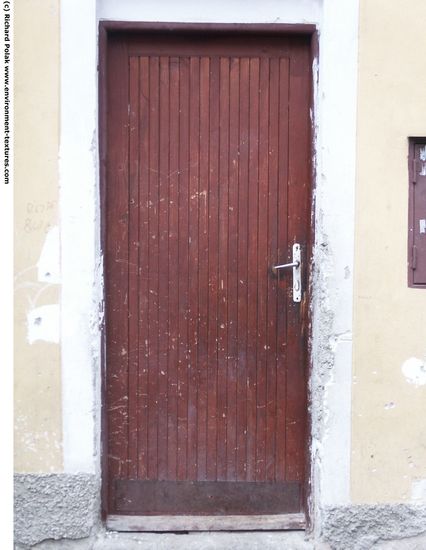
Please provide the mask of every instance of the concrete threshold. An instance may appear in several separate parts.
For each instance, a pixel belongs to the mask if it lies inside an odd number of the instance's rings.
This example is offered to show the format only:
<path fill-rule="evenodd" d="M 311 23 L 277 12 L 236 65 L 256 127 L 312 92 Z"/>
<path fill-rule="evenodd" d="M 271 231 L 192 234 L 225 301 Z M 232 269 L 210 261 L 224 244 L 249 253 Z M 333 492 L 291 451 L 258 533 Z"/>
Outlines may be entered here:
<path fill-rule="evenodd" d="M 17 545 L 16 550 L 163 550 L 273 550 L 318 550 L 318 546 L 306 540 L 305 531 L 259 532 L 202 532 L 180 533 L 125 533 L 111 532 L 102 530 L 95 536 L 78 540 L 64 539 L 56 541 L 51 540 L 42 542 L 34 546 L 29 547 Z"/>

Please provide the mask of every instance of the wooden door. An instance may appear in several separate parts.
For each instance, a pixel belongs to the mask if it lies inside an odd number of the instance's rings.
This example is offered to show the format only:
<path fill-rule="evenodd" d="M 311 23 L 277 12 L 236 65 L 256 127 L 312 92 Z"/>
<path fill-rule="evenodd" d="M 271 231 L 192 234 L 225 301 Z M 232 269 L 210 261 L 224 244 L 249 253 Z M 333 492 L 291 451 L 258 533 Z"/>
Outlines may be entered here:
<path fill-rule="evenodd" d="M 108 41 L 106 89 L 107 103 L 105 210 L 106 354 L 105 431 L 107 515 L 113 516 L 211 516 L 288 514 L 303 511 L 305 473 L 307 346 L 307 282 L 310 226 L 310 40 L 301 36 L 255 36 L 184 33 L 113 34 Z M 293 302 L 291 270 L 276 278 L 270 267 L 290 260 L 294 242 L 302 244 L 303 302 Z"/>

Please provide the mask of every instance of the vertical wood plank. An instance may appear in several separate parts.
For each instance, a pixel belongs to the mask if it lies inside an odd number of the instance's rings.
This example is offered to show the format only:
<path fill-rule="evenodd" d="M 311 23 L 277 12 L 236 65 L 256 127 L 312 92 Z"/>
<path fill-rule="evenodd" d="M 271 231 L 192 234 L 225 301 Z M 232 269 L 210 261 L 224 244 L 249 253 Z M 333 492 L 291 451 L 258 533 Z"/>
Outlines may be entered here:
<path fill-rule="evenodd" d="M 170 57 L 169 94 L 170 109 L 169 132 L 169 223 L 168 269 L 169 293 L 169 332 L 168 345 L 169 349 L 168 370 L 168 479 L 172 480 L 177 479 L 178 413 L 178 348 L 179 328 L 178 263 L 179 259 L 178 252 L 179 194 L 179 89 L 179 57 Z"/>
<path fill-rule="evenodd" d="M 158 388 L 159 332 L 159 290 L 158 286 L 159 278 L 159 83 L 159 57 L 153 55 L 149 60 L 149 157 L 148 162 L 149 170 L 148 179 L 149 183 L 148 202 L 149 251 L 148 262 L 149 266 L 148 281 L 148 339 L 149 343 L 148 356 L 148 479 L 157 479 L 158 473 Z"/>
<path fill-rule="evenodd" d="M 140 222 L 139 215 L 140 211 L 139 206 L 139 58 L 131 57 L 129 61 L 129 196 L 129 232 L 128 236 L 129 258 L 128 278 L 129 294 L 128 298 L 129 304 L 128 323 L 129 329 L 129 343 L 127 352 L 129 360 L 128 385 L 129 389 L 129 416 L 128 431 L 129 453 L 129 476 L 137 479 L 138 467 L 138 425 L 139 391 L 138 385 L 139 377 L 139 262 L 139 226 Z"/>
<path fill-rule="evenodd" d="M 277 291 L 277 278 L 269 272 L 267 287 L 267 368 L 266 441 L 265 453 L 266 457 L 265 473 L 267 481 L 273 481 L 275 477 L 276 445 L 277 368 L 277 302 L 278 298 Z M 280 117 L 279 106 L 279 60 L 275 58 L 270 60 L 270 83 L 268 156 L 269 154 L 268 177 L 269 186 L 268 195 L 268 252 L 269 270 L 272 265 L 277 265 L 279 261 L 277 253 L 278 243 L 277 235 L 278 223 L 278 133 L 278 122 Z"/>
<path fill-rule="evenodd" d="M 218 260 L 218 352 L 217 359 L 218 363 L 217 412 L 217 480 L 226 480 L 227 470 L 227 420 L 228 362 L 228 340 L 227 336 L 228 324 L 228 236 L 229 198 L 229 70 L 229 58 L 221 57 L 219 63 L 220 78 L 219 103 L 219 173 L 218 190 L 219 196 L 218 229 L 219 237 Z"/>
<path fill-rule="evenodd" d="M 199 95 L 200 85 L 200 62 L 198 57 L 190 57 L 189 112 L 189 205 L 188 218 L 189 224 L 188 249 L 188 273 L 189 293 L 188 316 L 188 368 L 189 372 L 188 383 L 188 479 L 197 480 L 197 442 L 198 412 L 197 408 L 198 398 L 198 334 L 199 306 L 198 302 L 199 290 L 199 209 L 200 200 L 199 191 L 200 106 L 200 99 Z"/>
<path fill-rule="evenodd" d="M 267 339 L 266 335 L 267 329 L 267 283 L 270 272 L 268 262 L 268 172 L 269 156 L 268 151 L 269 145 L 268 141 L 269 137 L 269 59 L 261 57 L 259 73 L 259 148 L 258 215 L 257 288 L 257 371 L 256 400 L 257 404 L 256 419 L 256 480 L 265 481 L 266 447 L 266 377 Z"/>
<path fill-rule="evenodd" d="M 188 346 L 188 300 L 189 290 L 188 253 L 189 221 L 188 217 L 189 199 L 188 193 L 189 185 L 189 58 L 181 57 L 179 61 L 179 183 L 178 260 L 178 271 L 179 317 L 178 362 L 178 424 L 177 467 L 177 480 L 187 479 L 188 411 L 188 365 L 189 361 Z"/>
<path fill-rule="evenodd" d="M 170 86 L 169 79 L 169 58 L 164 56 L 160 58 L 159 77 L 159 169 L 158 173 L 159 197 L 159 247 L 158 270 L 158 292 L 159 326 L 158 386 L 158 479 L 163 480 L 167 479 L 168 433 L 168 361 L 169 339 L 169 241 L 168 237 L 169 207 L 169 93 Z"/>
<path fill-rule="evenodd" d="M 228 264 L 227 268 L 228 282 L 228 290 L 227 333 L 228 343 L 227 360 L 228 364 L 227 375 L 227 480 L 237 480 L 237 375 L 238 353 L 238 336 L 237 332 L 238 314 L 238 226 L 239 156 L 239 126 L 240 62 L 238 58 L 234 57 L 230 59 L 229 116 L 229 189 L 228 212 Z"/>
<path fill-rule="evenodd" d="M 276 420 L 276 481 L 285 481 L 286 455 L 286 404 L 287 382 L 286 372 L 287 358 L 287 304 L 290 299 L 291 283 L 288 287 L 288 278 L 279 274 L 278 283 L 277 316 L 277 353 L 278 357 L 277 365 Z M 278 156 L 278 210 L 276 214 L 278 222 L 278 263 L 290 261 L 287 226 L 288 206 L 287 194 L 288 190 L 288 130 L 289 108 L 289 67 L 287 58 L 281 58 L 279 62 L 279 101 Z"/>
<path fill-rule="evenodd" d="M 259 58 L 250 58 L 249 103 L 249 133 L 248 216 L 249 220 L 248 239 L 248 304 L 247 337 L 248 341 L 247 366 L 247 480 L 252 481 L 256 480 L 256 454 L 257 432 L 257 383 L 258 313 L 258 219 L 259 212 L 258 203 L 259 157 Z"/>
<path fill-rule="evenodd" d="M 239 145 L 238 200 L 238 292 L 237 296 L 238 306 L 237 329 L 238 348 L 237 381 L 237 480 L 245 480 L 247 476 L 247 447 L 248 417 L 247 402 L 248 382 L 247 359 L 248 344 L 247 337 L 248 309 L 248 243 L 249 221 L 248 205 L 249 161 L 249 77 L 250 73 L 249 58 L 241 58 L 239 79 L 240 83 L 239 104 Z"/>
<path fill-rule="evenodd" d="M 208 311 L 207 315 L 208 319 L 208 408 L 207 431 L 207 480 L 213 480 L 217 479 L 217 369 L 218 363 L 217 359 L 218 337 L 218 265 L 219 237 L 218 233 L 219 199 L 219 58 L 213 57 L 210 64 L 210 114 L 209 167 L 209 197 L 208 226 L 208 268 L 209 282 Z"/>
<path fill-rule="evenodd" d="M 200 63 L 200 135 L 199 153 L 200 155 L 199 166 L 199 251 L 199 309 L 198 364 L 198 380 L 199 378 L 197 416 L 198 424 L 198 444 L 197 455 L 198 479 L 207 480 L 207 461 L 212 459 L 207 453 L 207 405 L 208 383 L 207 379 L 208 365 L 208 328 L 209 278 L 208 230 L 209 220 L 209 148 L 210 126 L 209 112 L 210 98 L 210 59 L 202 56 Z"/>
<path fill-rule="evenodd" d="M 129 216 L 128 191 L 129 162 L 128 155 L 128 119 L 127 106 L 129 98 L 127 68 L 120 65 L 121 59 L 127 55 L 126 43 L 119 41 L 110 50 L 108 85 L 110 92 L 109 101 L 112 108 L 116 109 L 116 116 L 111 119 L 108 128 L 108 151 L 107 176 L 109 194 L 106 221 L 108 231 L 105 245 L 106 251 L 106 308 L 107 330 L 106 335 L 107 343 L 106 356 L 108 364 L 107 373 L 108 447 L 110 489 L 112 488 L 112 480 L 118 478 L 126 478 L 128 474 L 128 339 L 128 227 Z M 123 79 L 120 86 L 114 86 L 111 74 L 112 70 Z M 110 507 L 113 502 L 113 492 L 110 490 Z"/>
<path fill-rule="evenodd" d="M 149 323 L 149 289 L 148 285 L 149 275 L 149 255 L 150 251 L 149 234 L 149 102 L 149 57 L 141 57 L 139 61 L 140 89 L 139 101 L 140 121 L 140 137 L 139 154 L 140 158 L 139 181 L 139 246 L 140 250 L 139 259 L 139 325 L 138 329 L 139 337 L 139 371 L 138 384 L 139 398 L 138 421 L 138 478 L 147 480 L 148 472 L 148 375 L 149 341 L 148 327 Z"/>
<path fill-rule="evenodd" d="M 309 193 L 310 163 L 306 161 L 310 141 L 309 98 L 310 93 L 309 80 L 309 56 L 307 51 L 299 48 L 294 51 L 290 63 L 289 126 L 289 161 L 288 206 L 289 241 L 306 243 L 308 233 Z M 286 451 L 287 458 L 286 467 L 286 480 L 301 480 L 303 476 L 305 431 L 306 391 L 305 370 L 306 366 L 305 327 L 302 322 L 307 316 L 302 312 L 306 305 L 306 246 L 302 248 L 304 255 L 304 272 L 305 300 L 301 304 L 289 300 L 288 311 L 287 336 L 288 345 L 287 364 Z"/>

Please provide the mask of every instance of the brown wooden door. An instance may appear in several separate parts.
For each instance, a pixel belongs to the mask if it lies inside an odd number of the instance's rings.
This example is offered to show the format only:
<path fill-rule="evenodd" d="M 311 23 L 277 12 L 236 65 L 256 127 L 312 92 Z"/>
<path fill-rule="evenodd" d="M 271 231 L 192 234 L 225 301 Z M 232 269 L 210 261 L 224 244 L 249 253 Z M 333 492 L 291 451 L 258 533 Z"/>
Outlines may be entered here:
<path fill-rule="evenodd" d="M 107 514 L 133 515 L 216 515 L 292 513 L 303 509 L 305 471 L 307 346 L 306 337 L 307 296 L 306 289 L 310 226 L 310 52 L 308 39 L 302 37 L 234 36 L 207 34 L 115 34 L 108 41 L 105 218 L 106 325 L 106 409 Z M 275 277 L 270 267 L 290 260 L 294 242 L 302 244 L 304 296 L 301 303 L 292 302 L 292 271 Z"/>

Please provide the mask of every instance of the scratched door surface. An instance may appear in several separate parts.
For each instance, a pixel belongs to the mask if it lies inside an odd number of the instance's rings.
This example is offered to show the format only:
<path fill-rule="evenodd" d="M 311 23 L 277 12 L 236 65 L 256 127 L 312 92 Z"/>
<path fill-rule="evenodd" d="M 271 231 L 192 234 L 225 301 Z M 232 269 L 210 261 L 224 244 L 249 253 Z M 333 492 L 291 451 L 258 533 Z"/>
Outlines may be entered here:
<path fill-rule="evenodd" d="M 107 461 L 107 513 L 130 515 L 216 515 L 292 513 L 302 511 L 305 469 L 307 345 L 305 335 L 307 304 L 306 290 L 301 303 L 293 303 L 291 271 L 275 277 L 270 266 L 290 261 L 292 244 L 300 242 L 304 256 L 302 281 L 306 288 L 310 209 L 310 58 L 308 41 L 303 38 L 256 37 L 131 35 L 117 34 L 109 41 L 107 72 L 107 162 L 105 192 L 106 353 L 105 429 Z"/>

